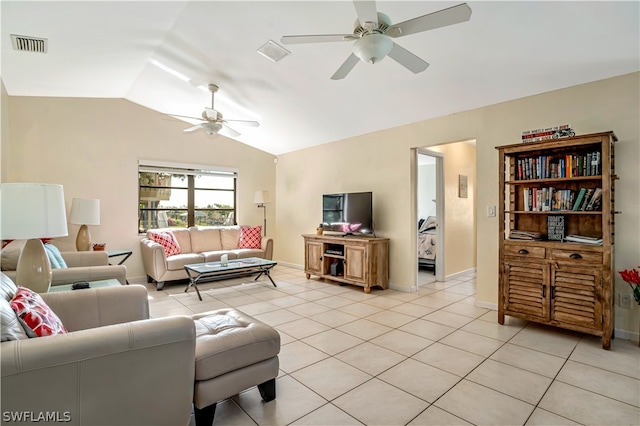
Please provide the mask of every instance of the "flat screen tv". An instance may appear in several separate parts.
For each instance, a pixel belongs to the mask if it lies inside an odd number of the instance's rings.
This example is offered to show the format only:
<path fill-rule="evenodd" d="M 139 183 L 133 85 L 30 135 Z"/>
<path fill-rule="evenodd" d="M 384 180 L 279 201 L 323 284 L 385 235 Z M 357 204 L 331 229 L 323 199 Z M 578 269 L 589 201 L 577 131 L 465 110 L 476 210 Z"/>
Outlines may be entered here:
<path fill-rule="evenodd" d="M 360 192 L 356 193 L 350 193 L 328 194 L 323 195 L 323 210 L 322 222 L 324 231 L 337 232 L 347 235 L 352 235 L 373 234 L 374 230 L 372 202 L 372 192 Z"/>

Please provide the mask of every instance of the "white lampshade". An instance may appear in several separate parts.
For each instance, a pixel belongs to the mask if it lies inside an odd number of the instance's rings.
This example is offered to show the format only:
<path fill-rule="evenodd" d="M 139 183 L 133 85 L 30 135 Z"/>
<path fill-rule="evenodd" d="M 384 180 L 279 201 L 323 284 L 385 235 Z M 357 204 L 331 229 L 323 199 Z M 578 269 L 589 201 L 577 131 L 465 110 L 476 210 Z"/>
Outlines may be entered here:
<path fill-rule="evenodd" d="M 100 199 L 91 199 L 73 198 L 72 203 L 69 222 L 73 224 L 84 225 L 100 225 Z"/>
<path fill-rule="evenodd" d="M 270 202 L 270 200 L 269 191 L 265 190 L 260 190 L 255 192 L 254 199 L 254 204 L 262 204 Z"/>
<path fill-rule="evenodd" d="M 16 284 L 33 289 L 38 292 L 47 292 L 51 283 L 51 266 L 40 238 L 48 238 L 68 236 L 63 186 L 53 184 L 13 183 L 2 183 L 0 187 L 0 236 L 3 240 L 10 239 L 28 239 L 18 259 L 16 271 Z"/>
<path fill-rule="evenodd" d="M 11 239 L 50 238 L 59 237 L 68 235 L 64 197 L 63 186 L 54 184 L 14 183 L 2 183 L 0 187 L 1 194 L 0 201 L 1 218 L 0 223 L 0 236 L 3 240 Z"/>

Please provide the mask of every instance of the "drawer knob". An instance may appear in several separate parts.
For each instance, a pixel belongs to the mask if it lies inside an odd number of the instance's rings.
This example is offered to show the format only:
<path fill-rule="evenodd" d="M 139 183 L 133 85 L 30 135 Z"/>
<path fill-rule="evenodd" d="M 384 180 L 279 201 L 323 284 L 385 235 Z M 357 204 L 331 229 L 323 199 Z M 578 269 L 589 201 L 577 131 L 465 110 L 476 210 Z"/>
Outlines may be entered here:
<path fill-rule="evenodd" d="M 578 253 L 574 253 L 570 255 L 570 258 L 575 259 L 582 259 L 582 256 Z"/>
<path fill-rule="evenodd" d="M 524 249 L 521 249 L 517 252 L 520 254 L 526 255 L 529 254 L 528 250 Z"/>

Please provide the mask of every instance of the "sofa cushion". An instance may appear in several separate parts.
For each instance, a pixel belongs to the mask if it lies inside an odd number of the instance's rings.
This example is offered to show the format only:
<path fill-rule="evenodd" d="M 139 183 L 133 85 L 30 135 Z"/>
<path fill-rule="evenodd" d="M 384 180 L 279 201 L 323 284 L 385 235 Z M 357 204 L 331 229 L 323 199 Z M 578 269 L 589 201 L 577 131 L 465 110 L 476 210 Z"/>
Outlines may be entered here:
<path fill-rule="evenodd" d="M 1 270 L 5 270 L 14 271 L 17 269 L 17 265 L 19 257 L 23 248 L 26 243 L 26 240 L 14 240 L 5 246 L 0 252 L 0 266 Z"/>
<path fill-rule="evenodd" d="M 42 299 L 39 294 L 27 288 L 19 286 L 15 296 L 11 301 L 11 307 L 15 312 L 37 336 L 46 336 L 58 334 L 66 334 L 67 330 L 58 317 L 48 306 Z"/>
<path fill-rule="evenodd" d="M 192 264 L 201 263 L 205 262 L 205 256 L 199 253 L 187 253 L 175 255 L 167 259 L 167 269 L 172 271 L 179 270 L 184 270 L 184 266 L 188 264 Z"/>
<path fill-rule="evenodd" d="M 251 249 L 252 248 L 261 248 L 261 240 L 262 226 L 257 226 L 253 227 L 249 226 L 240 226 L 240 235 L 238 244 L 237 248 Z"/>
<path fill-rule="evenodd" d="M 220 235 L 220 228 L 207 228 L 191 227 L 189 228 L 192 250 L 195 253 L 200 253 L 210 251 L 217 251 L 222 250 L 222 243 Z"/>
<path fill-rule="evenodd" d="M 228 227 L 220 228 L 220 233 L 222 245 L 222 250 L 228 250 L 237 249 L 239 240 L 240 232 L 239 227 L 235 226 L 233 227 Z"/>
<path fill-rule="evenodd" d="M 231 259 L 233 254 L 237 259 L 243 259 L 253 257 L 264 258 L 264 250 L 260 249 L 237 249 L 229 251 L 229 258 Z"/>
<path fill-rule="evenodd" d="M 150 238 L 162 246 L 167 257 L 182 253 L 181 252 L 180 245 L 172 232 L 166 231 L 159 231 L 150 233 Z"/>

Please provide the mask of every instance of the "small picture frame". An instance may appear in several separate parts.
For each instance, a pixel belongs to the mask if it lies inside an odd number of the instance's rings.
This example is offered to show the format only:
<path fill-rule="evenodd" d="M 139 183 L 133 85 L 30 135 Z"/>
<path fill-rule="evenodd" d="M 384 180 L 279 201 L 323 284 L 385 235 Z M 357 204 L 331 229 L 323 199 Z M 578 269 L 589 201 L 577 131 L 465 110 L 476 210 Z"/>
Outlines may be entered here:
<path fill-rule="evenodd" d="M 459 175 L 459 190 L 458 194 L 459 198 L 467 198 L 468 196 L 468 177 L 465 175 Z"/>

